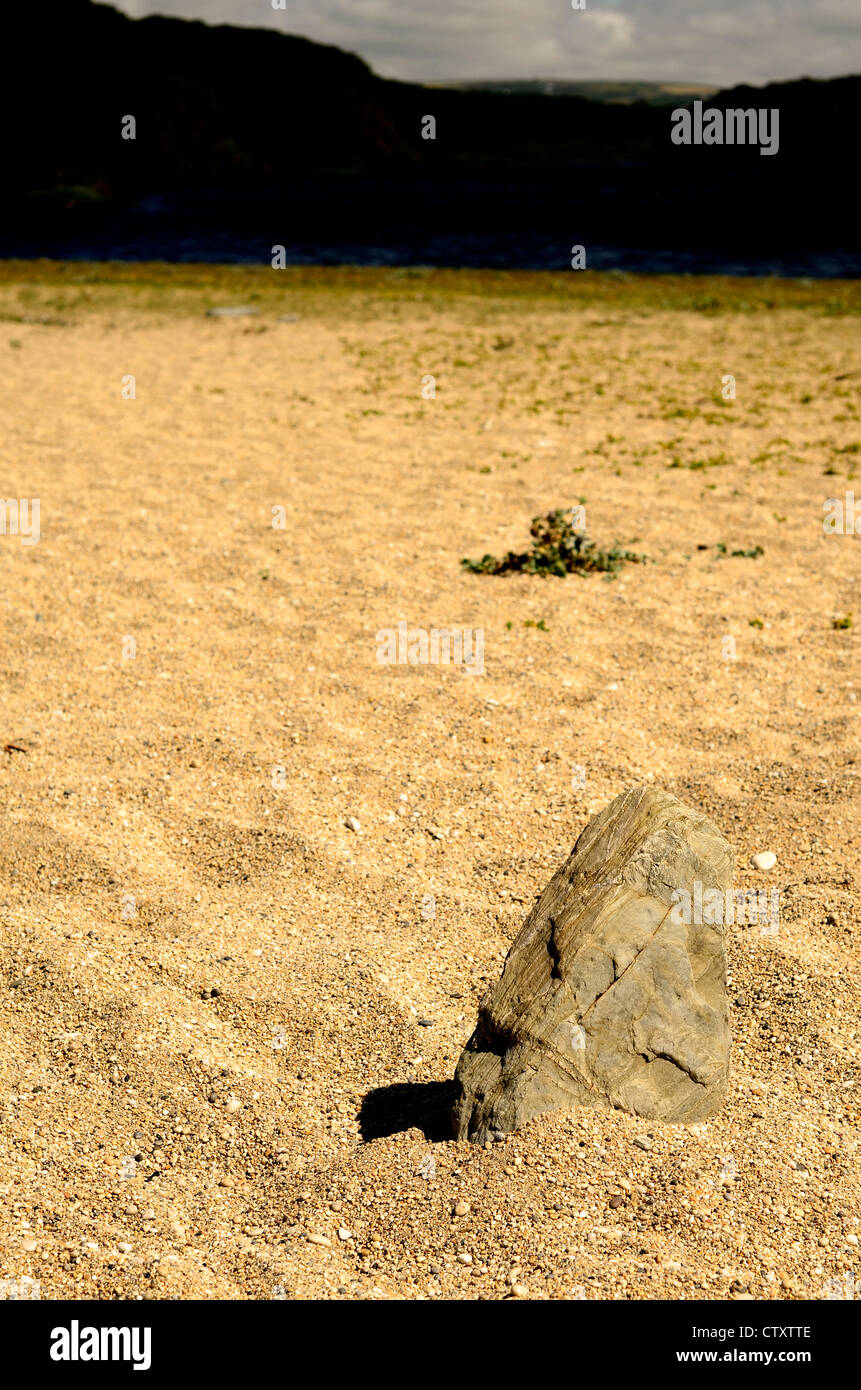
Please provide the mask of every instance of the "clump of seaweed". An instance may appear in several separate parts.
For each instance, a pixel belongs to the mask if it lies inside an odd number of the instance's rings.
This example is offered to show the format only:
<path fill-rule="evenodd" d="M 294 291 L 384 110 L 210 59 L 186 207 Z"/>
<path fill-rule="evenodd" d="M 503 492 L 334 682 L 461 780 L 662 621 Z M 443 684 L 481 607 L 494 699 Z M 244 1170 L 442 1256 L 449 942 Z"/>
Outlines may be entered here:
<path fill-rule="evenodd" d="M 586 574 L 600 571 L 613 577 L 625 562 L 646 563 L 648 557 L 614 546 L 608 550 L 601 550 L 584 532 L 575 530 L 563 509 L 555 509 L 545 517 L 535 517 L 531 524 L 532 547 L 529 552 L 518 553 L 510 551 L 501 559 L 487 554 L 480 560 L 463 559 L 461 563 L 470 573 L 499 574 L 516 572 L 564 577 L 568 573 Z"/>

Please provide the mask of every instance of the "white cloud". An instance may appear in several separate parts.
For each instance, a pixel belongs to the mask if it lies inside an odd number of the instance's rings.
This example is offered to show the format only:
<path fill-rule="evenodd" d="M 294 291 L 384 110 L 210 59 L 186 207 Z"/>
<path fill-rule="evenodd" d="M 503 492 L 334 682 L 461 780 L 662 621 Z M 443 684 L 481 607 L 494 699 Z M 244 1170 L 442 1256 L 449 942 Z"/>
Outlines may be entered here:
<path fill-rule="evenodd" d="M 598 49 L 608 52 L 620 51 L 631 46 L 634 32 L 633 21 L 626 15 L 619 12 L 587 10 L 578 15 L 578 23 L 587 30 L 586 43 L 594 42 Z"/>
<path fill-rule="evenodd" d="M 273 10 L 268 0 L 120 0 L 118 6 L 131 14 L 157 13 L 258 27 L 271 27 L 356 51 L 382 75 L 409 79 L 515 78 L 697 80 L 726 85 L 810 76 L 833 76 L 861 70 L 861 6 L 857 0 L 694 0 L 589 0 L 586 11 L 571 11 L 570 0 L 287 0 L 287 10 Z"/>

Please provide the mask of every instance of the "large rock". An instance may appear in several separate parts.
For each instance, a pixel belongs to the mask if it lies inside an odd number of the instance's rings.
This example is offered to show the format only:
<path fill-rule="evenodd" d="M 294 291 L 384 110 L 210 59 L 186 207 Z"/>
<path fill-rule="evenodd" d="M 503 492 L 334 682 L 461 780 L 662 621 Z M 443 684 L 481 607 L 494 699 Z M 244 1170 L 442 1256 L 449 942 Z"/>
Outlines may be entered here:
<path fill-rule="evenodd" d="M 693 1123 L 715 1112 L 724 1101 L 729 1069 L 730 1031 L 725 987 L 724 914 L 718 904 L 731 884 L 734 857 L 730 846 L 712 822 L 664 792 L 640 786 L 620 795 L 591 821 L 529 915 L 509 953 L 500 979 L 482 999 L 476 1030 L 464 1049 L 455 1074 L 459 1089 L 452 1114 L 456 1136 L 482 1142 L 494 1131 L 513 1131 L 539 1112 L 570 1106 L 616 1107 L 652 1119 Z M 690 912 L 683 896 L 672 897 L 675 889 L 690 893 Z M 699 894 L 705 894 L 706 909 L 698 911 Z M 716 924 L 697 923 L 697 918 L 717 918 Z"/>

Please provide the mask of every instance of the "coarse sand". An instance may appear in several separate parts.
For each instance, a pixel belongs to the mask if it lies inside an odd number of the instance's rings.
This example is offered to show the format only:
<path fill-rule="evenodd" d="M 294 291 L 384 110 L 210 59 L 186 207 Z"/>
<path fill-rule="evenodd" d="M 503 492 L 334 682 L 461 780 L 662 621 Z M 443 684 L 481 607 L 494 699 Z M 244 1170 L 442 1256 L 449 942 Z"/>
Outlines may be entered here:
<path fill-rule="evenodd" d="M 858 286 L 429 272 L 292 272 L 6 264 L 0 277 L 4 499 L 40 499 L 40 539 L 1 534 L 0 905 L 0 1279 L 38 1279 L 42 1298 L 820 1299 L 859 1285 L 858 966 L 861 536 L 823 532 L 824 501 L 858 489 Z M 733 1079 L 724 1109 L 692 1129 L 601 1111 L 557 1112 L 486 1148 L 452 1142 L 445 1124 L 455 1063 L 525 914 L 590 817 L 620 791 L 643 781 L 666 789 L 713 819 L 736 848 L 736 886 L 779 890 L 779 928 L 728 927 Z M 594 540 L 647 555 L 614 578 L 470 575 L 460 560 L 525 548 L 534 515 L 578 504 Z M 408 626 L 483 632 L 484 674 L 451 664 L 380 664 L 378 632 Z M 207 308 L 245 304 L 255 316 L 206 317 Z M 769 872 L 750 866 L 757 851 L 777 854 Z"/>

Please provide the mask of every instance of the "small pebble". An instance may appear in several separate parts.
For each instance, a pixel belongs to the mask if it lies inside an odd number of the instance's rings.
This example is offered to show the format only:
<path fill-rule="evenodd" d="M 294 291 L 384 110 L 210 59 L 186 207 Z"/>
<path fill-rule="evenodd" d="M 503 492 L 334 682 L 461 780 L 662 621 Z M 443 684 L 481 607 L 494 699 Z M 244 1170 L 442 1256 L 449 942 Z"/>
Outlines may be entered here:
<path fill-rule="evenodd" d="M 464 1199 L 460 1199 L 456 1203 L 453 1209 L 453 1214 L 456 1216 L 465 1216 L 470 1212 L 471 1208 L 470 1203 Z"/>
<path fill-rule="evenodd" d="M 117 1244 L 117 1249 L 121 1254 L 130 1253 L 132 1249 L 132 1245 L 128 1242 L 121 1242 Z"/>
<path fill-rule="evenodd" d="M 236 317 L 248 315 L 254 315 L 259 312 L 255 307 L 247 306 L 232 306 L 228 307 L 218 307 L 212 308 L 207 311 L 207 316 L 220 317 Z"/>
<path fill-rule="evenodd" d="M 338 1238 L 342 1241 L 347 1241 L 352 1239 L 352 1233 L 346 1227 L 340 1227 L 337 1232 Z"/>
<path fill-rule="evenodd" d="M 609 1203 L 610 1208 L 615 1209 L 620 1208 L 624 1203 L 625 1199 L 622 1194 L 616 1194 L 610 1198 Z"/>
<path fill-rule="evenodd" d="M 472 1255 L 466 1252 L 459 1252 L 457 1255 L 457 1260 L 465 1266 L 471 1266 L 473 1262 Z"/>
<path fill-rule="evenodd" d="M 518 1297 L 527 1297 L 529 1293 L 528 1285 L 520 1283 L 516 1283 L 511 1286 L 512 1294 Z"/>
<path fill-rule="evenodd" d="M 360 823 L 356 817 L 352 816 L 345 821 L 346 826 L 356 833 L 360 832 Z"/>
<path fill-rule="evenodd" d="M 636 1136 L 633 1141 L 634 1145 L 647 1152 L 651 1151 L 653 1144 L 652 1140 L 645 1136 Z"/>
<path fill-rule="evenodd" d="M 751 863 L 754 868 L 765 871 L 772 869 L 776 865 L 777 857 L 772 851 L 763 851 L 753 855 L 751 859 Z"/>

